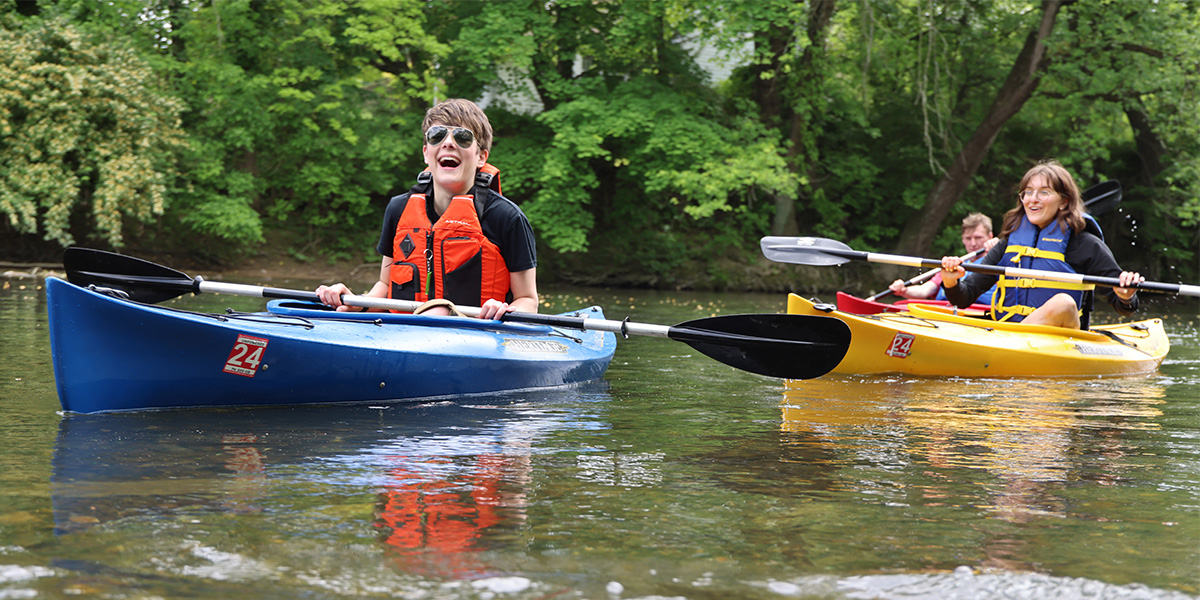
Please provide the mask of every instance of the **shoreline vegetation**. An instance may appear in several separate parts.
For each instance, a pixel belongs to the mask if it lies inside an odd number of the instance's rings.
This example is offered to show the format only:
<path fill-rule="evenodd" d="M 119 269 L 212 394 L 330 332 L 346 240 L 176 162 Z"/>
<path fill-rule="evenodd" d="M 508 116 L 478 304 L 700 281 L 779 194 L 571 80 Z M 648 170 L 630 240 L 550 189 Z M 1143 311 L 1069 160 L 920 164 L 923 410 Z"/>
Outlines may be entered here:
<path fill-rule="evenodd" d="M 742 264 L 738 277 L 762 277 L 739 286 L 731 279 L 723 279 L 719 285 L 708 279 L 701 285 L 649 285 L 643 280 L 614 278 L 585 280 L 558 275 L 547 280 L 542 287 L 543 293 L 551 293 L 560 288 L 610 289 L 778 294 L 795 293 L 805 297 L 832 301 L 834 293 L 840 291 L 865 297 L 884 288 L 890 279 L 880 266 L 861 264 L 848 264 L 836 268 L 798 267 L 769 262 L 764 258 L 757 264 Z M 284 287 L 306 286 L 314 282 L 344 281 L 354 290 L 367 289 L 374 280 L 378 263 L 335 262 L 323 261 L 300 262 L 283 252 L 275 255 L 261 254 L 238 263 L 216 267 L 169 256 L 130 252 L 131 254 L 207 280 Z M 39 287 L 46 277 L 67 278 L 62 264 L 50 262 L 19 262 L 0 259 L 0 291 L 33 284 Z M 1168 294 L 1146 293 L 1141 317 L 1155 316 L 1164 306 L 1192 304 L 1195 300 Z M 1117 315 L 1101 310 L 1102 322 L 1117 319 Z"/>
<path fill-rule="evenodd" d="M 868 293 L 896 277 L 877 269 L 805 270 L 767 265 L 757 250 L 761 236 L 821 235 L 869 251 L 938 258 L 960 248 L 960 219 L 978 211 L 997 221 L 1017 204 L 1014 186 L 1030 166 L 1051 157 L 1069 168 L 1082 186 L 1119 180 L 1125 200 L 1099 223 L 1118 263 L 1154 279 L 1197 280 L 1197 227 L 1200 222 L 1200 112 L 1194 110 L 1200 12 L 1182 0 L 1163 0 L 1152 10 L 1113 12 L 1109 4 L 1050 0 L 1026 11 L 1025 3 L 904 2 L 885 10 L 847 0 L 798 4 L 791 0 L 702 3 L 343 2 L 287 0 L 233 5 L 65 1 L 0 3 L 0 132 L 0 260 L 54 262 L 68 245 L 112 248 L 201 276 L 287 277 L 371 282 L 380 258 L 373 254 L 386 204 L 424 168 L 419 131 L 426 109 L 441 98 L 473 98 L 485 109 L 493 130 L 491 163 L 503 171 L 504 194 L 525 212 L 538 240 L 538 284 L 752 292 L 815 288 Z M 503 40 L 503 60 L 481 39 Z M 1120 45 L 1096 31 L 1120 31 Z"/>
<path fill-rule="evenodd" d="M 567 287 L 606 288 L 772 293 L 801 292 L 806 293 L 860 290 L 859 281 L 884 280 L 856 264 L 847 269 L 821 269 L 781 265 L 763 259 L 750 263 L 725 262 L 715 267 L 700 265 L 680 270 L 677 276 L 652 276 L 610 269 L 584 270 L 572 264 L 539 265 L 539 277 L 544 274 L 544 288 Z M 368 288 L 377 275 L 378 263 L 316 260 L 302 263 L 283 252 L 277 254 L 262 254 L 233 263 L 218 266 L 198 264 L 194 261 L 166 254 L 129 253 L 135 256 L 205 279 L 261 284 L 286 281 L 327 282 L 344 281 L 355 290 Z M 62 264 L 51 262 L 21 262 L 0 260 L 0 278 L 14 280 L 39 280 L 51 276 L 66 278 Z M 720 269 L 715 277 L 710 271 Z"/>

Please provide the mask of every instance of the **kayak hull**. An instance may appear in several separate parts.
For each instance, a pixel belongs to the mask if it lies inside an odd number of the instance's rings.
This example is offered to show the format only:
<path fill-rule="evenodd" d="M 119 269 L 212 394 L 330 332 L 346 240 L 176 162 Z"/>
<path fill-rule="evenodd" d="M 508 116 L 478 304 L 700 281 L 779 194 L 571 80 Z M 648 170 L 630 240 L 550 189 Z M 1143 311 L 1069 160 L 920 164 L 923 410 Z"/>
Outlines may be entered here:
<path fill-rule="evenodd" d="M 125 301 L 53 278 L 47 280 L 48 315 L 56 384 L 63 410 L 79 413 L 205 406 L 240 406 L 389 401 L 465 395 L 576 384 L 602 377 L 616 349 L 615 335 L 609 332 L 565 330 L 542 326 L 459 318 L 376 313 L 334 313 L 314 304 L 271 301 L 267 312 L 211 315 Z M 602 319 L 602 309 L 594 307 L 569 314 Z"/>
<path fill-rule="evenodd" d="M 893 373 L 928 376 L 995 377 L 1133 375 L 1156 371 L 1169 350 L 1169 342 L 1160 319 L 1094 327 L 1089 331 L 1015 323 L 1005 323 L 950 314 L 933 306 L 910 305 L 908 312 L 855 315 L 790 294 L 788 300 L 788 312 L 794 314 L 835 316 L 847 323 L 852 333 L 850 349 L 833 372 L 847 374 L 880 374 Z"/>

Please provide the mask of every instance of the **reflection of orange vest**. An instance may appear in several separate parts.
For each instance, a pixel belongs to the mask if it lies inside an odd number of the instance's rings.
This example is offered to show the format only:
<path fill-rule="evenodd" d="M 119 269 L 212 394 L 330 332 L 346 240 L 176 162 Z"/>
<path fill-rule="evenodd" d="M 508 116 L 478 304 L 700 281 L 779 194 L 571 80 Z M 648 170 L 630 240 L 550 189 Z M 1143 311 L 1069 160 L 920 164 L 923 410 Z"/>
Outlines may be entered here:
<path fill-rule="evenodd" d="M 434 298 L 444 298 L 461 305 L 478 306 L 493 298 L 502 301 L 508 301 L 510 289 L 509 271 L 498 247 L 483 234 L 478 212 L 485 203 L 475 201 L 475 196 L 491 194 L 487 183 L 498 182 L 498 170 L 486 163 L 481 171 L 486 177 L 478 177 L 474 195 L 453 196 L 447 209 L 434 224 L 426 211 L 426 194 L 417 192 L 421 184 L 410 194 L 397 226 L 389 275 L 391 282 L 389 298 L 424 301 Z"/>
<path fill-rule="evenodd" d="M 485 454 L 478 457 L 470 471 L 441 478 L 441 469 L 450 461 L 437 458 L 423 460 L 397 456 L 398 461 L 407 465 L 388 470 L 392 480 L 381 492 L 375 525 L 380 530 L 381 540 L 401 557 L 428 557 L 440 576 L 460 576 L 486 572 L 487 568 L 472 557 L 472 551 L 482 549 L 477 545 L 487 529 L 502 522 L 499 511 L 502 507 L 499 488 L 508 459 L 501 455 Z M 405 564 L 410 568 L 419 566 L 414 562 Z"/>

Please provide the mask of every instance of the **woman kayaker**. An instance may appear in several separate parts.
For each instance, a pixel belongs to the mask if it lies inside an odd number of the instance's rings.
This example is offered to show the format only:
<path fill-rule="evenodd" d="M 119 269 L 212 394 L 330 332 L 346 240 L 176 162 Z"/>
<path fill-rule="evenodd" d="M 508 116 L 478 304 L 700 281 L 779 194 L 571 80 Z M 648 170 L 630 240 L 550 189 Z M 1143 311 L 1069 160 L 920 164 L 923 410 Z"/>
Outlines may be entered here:
<path fill-rule="evenodd" d="M 962 235 L 961 239 L 967 254 L 980 250 L 990 250 L 999 240 L 993 237 L 991 218 L 981 213 L 975 212 L 967 215 L 962 222 Z M 889 286 L 889 290 L 898 297 L 912 299 L 925 299 L 934 298 L 938 300 L 946 300 L 942 285 L 942 278 L 939 272 L 926 282 L 910 286 L 905 286 L 905 280 L 897 279 Z M 994 287 L 984 291 L 975 302 L 982 304 L 990 304 Z M 979 262 L 984 257 L 982 253 L 971 262 Z"/>
<path fill-rule="evenodd" d="M 539 301 L 536 284 L 536 251 L 533 230 L 520 208 L 499 193 L 498 170 L 487 163 L 493 133 L 488 118 L 474 102 L 452 98 L 428 109 L 423 122 L 423 154 L 427 168 L 411 191 L 391 199 L 385 211 L 383 229 L 376 249 L 382 256 L 380 277 L 366 296 L 422 301 L 427 303 L 416 311 L 425 314 L 451 314 L 454 303 L 481 306 L 480 319 L 499 319 L 506 311 L 537 312 Z M 340 311 L 360 309 L 341 304 L 341 295 L 352 293 L 343 282 L 315 289 L 322 301 Z"/>
<path fill-rule="evenodd" d="M 1021 179 L 1016 206 L 1005 214 L 1000 234 L 1001 240 L 982 260 L 981 264 L 1083 274 L 1119 278 L 1122 286 L 1133 285 L 1145 281 L 1137 272 L 1122 271 L 1100 236 L 1094 221 L 1085 216 L 1079 188 L 1070 173 L 1057 161 L 1046 160 L 1031 168 Z M 996 283 L 992 315 L 994 319 L 1086 329 L 1092 307 L 1092 286 L 1043 280 L 1016 279 L 976 273 L 966 279 L 961 258 L 949 256 L 942 259 L 943 286 L 948 299 L 958 307 L 967 307 L 984 290 Z M 1134 287 L 1116 287 L 1106 291 L 1107 300 L 1120 315 L 1127 316 L 1138 310 L 1138 298 Z"/>

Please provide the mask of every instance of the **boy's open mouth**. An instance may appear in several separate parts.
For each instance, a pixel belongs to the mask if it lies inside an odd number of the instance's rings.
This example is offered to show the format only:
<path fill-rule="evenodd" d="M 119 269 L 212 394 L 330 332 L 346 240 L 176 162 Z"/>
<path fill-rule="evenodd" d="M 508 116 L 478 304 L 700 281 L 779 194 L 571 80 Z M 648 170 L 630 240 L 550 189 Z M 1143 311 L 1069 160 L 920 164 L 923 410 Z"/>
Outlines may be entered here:
<path fill-rule="evenodd" d="M 460 161 L 458 158 L 451 156 L 443 156 L 438 161 L 439 166 L 447 168 L 454 168 L 460 165 Z"/>

